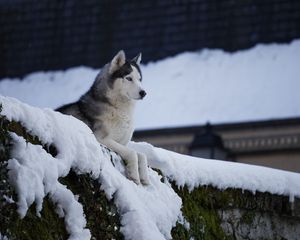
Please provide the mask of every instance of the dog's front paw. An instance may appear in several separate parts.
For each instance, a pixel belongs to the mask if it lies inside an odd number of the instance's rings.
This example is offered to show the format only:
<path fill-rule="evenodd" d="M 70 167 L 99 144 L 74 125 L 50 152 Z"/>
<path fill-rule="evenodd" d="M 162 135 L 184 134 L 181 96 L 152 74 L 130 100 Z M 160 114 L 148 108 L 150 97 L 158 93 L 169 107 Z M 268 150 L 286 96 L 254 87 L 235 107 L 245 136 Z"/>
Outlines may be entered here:
<path fill-rule="evenodd" d="M 135 178 L 127 174 L 127 178 L 130 180 L 131 180 L 137 184 L 137 185 L 141 185 L 139 184 L 141 183 L 139 178 Z"/>
<path fill-rule="evenodd" d="M 140 180 L 142 184 L 146 186 L 150 185 L 150 183 L 149 179 L 142 179 Z"/>
<path fill-rule="evenodd" d="M 138 169 L 138 157 L 137 155 L 133 150 L 127 157 L 128 160 L 125 160 L 126 170 L 126 174 L 127 178 L 133 181 L 137 184 L 140 184 L 140 179 Z"/>
<path fill-rule="evenodd" d="M 138 154 L 138 169 L 140 178 L 140 182 L 144 185 L 150 185 L 150 182 L 148 172 L 148 168 L 147 159 L 145 155 L 140 153 L 136 153 Z"/>

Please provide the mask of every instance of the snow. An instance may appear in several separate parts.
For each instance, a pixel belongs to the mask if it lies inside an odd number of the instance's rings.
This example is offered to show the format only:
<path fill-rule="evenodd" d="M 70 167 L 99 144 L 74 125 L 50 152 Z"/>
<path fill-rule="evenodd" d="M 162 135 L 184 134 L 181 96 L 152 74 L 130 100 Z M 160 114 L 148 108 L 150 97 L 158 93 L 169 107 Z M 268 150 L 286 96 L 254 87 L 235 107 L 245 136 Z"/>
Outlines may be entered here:
<path fill-rule="evenodd" d="M 49 146 L 53 144 L 58 150 L 57 156 L 53 157 L 44 150 L 41 146 L 28 143 L 22 138 L 12 134 L 15 143 L 15 147 L 8 165 L 10 180 L 14 185 L 18 194 L 18 211 L 21 217 L 25 216 L 29 207 L 35 202 L 37 214 L 41 211 L 43 199 L 48 195 L 58 208 L 59 215 L 64 216 L 67 231 L 70 235 L 68 239 L 90 239 L 90 231 L 85 228 L 86 222 L 81 204 L 77 201 L 77 197 L 63 185 L 58 182 L 58 178 L 65 176 L 73 169 L 78 174 L 89 173 L 93 179 L 98 179 L 108 198 L 114 200 L 120 214 L 122 226 L 120 230 L 124 235 L 126 239 L 159 239 L 171 239 L 170 231 L 181 216 L 181 200 L 170 186 L 161 182 L 160 177 L 155 171 L 149 169 L 151 186 L 146 187 L 137 185 L 125 177 L 124 169 L 121 163 L 121 159 L 115 154 L 113 165 L 106 149 L 99 144 L 89 128 L 82 122 L 70 116 L 63 115 L 52 110 L 36 108 L 22 103 L 15 99 L 0 96 L 0 102 L 3 107 L 2 113 L 7 119 L 20 122 L 32 135 L 37 136 L 45 144 Z"/>
<path fill-rule="evenodd" d="M 86 221 L 83 215 L 83 210 L 82 206 L 75 198 L 72 192 L 58 182 L 60 163 L 43 149 L 40 145 L 27 144 L 24 139 L 14 134 L 12 135 L 15 145 L 15 146 L 12 156 L 8 163 L 9 175 L 10 180 L 16 186 L 16 190 L 19 194 L 18 207 L 18 211 L 21 218 L 25 217 L 29 206 L 35 202 L 37 214 L 39 216 L 42 209 L 43 199 L 49 194 L 51 199 L 55 204 L 59 205 L 65 214 L 65 222 L 67 231 L 70 235 L 69 239 L 90 239 L 91 235 L 89 230 L 85 229 Z"/>
<path fill-rule="evenodd" d="M 295 117 L 300 117 L 300 95 L 298 95 L 300 70 L 299 66 L 300 58 L 300 40 L 296 40 L 289 44 L 279 44 L 259 45 L 249 50 L 240 51 L 235 53 L 227 53 L 221 50 L 206 50 L 190 53 L 183 53 L 179 55 L 145 65 L 142 65 L 143 83 L 147 92 L 146 98 L 138 104 L 135 117 L 137 129 L 146 129 L 204 124 L 208 121 L 212 123 L 222 123 Z M 77 67 L 62 71 L 39 72 L 30 74 L 23 79 L 3 79 L 0 83 L 0 94 L 17 98 L 33 106 L 55 108 L 63 104 L 75 101 L 90 87 L 99 69 L 93 69 L 86 67 Z"/>
<path fill-rule="evenodd" d="M 50 109 L 41 109 L 22 103 L 15 99 L 0 96 L 0 102 L 3 107 L 1 114 L 12 120 L 20 122 L 33 135 L 38 136 L 41 141 L 48 146 L 52 144 L 57 148 L 58 154 L 54 157 L 45 151 L 42 146 L 29 144 L 22 138 L 12 133 L 12 137 L 15 143 L 11 158 L 8 162 L 10 180 L 14 185 L 18 194 L 18 211 L 21 217 L 25 216 L 29 206 L 36 202 L 37 215 L 41 211 L 44 198 L 48 195 L 57 206 L 57 211 L 60 216 L 65 218 L 66 229 L 70 235 L 68 239 L 90 239 L 90 232 L 86 227 L 86 221 L 82 207 L 74 194 L 58 181 L 59 177 L 66 176 L 72 168 L 77 174 L 89 173 L 92 178 L 98 180 L 108 199 L 113 199 L 121 218 L 121 226 L 120 231 L 124 234 L 125 238 L 134 240 L 171 239 L 171 230 L 178 220 L 188 227 L 190 225 L 184 219 L 181 212 L 182 200 L 171 187 L 169 181 L 174 181 L 178 187 L 187 186 L 190 191 L 199 186 L 210 185 L 220 189 L 237 188 L 254 192 L 258 191 L 289 196 L 291 201 L 296 197 L 300 198 L 300 174 L 257 166 L 214 160 L 202 159 L 183 155 L 158 148 L 146 143 L 137 143 L 131 142 L 128 147 L 145 154 L 151 167 L 161 170 L 165 178 L 163 183 L 160 176 L 149 167 L 150 186 L 137 185 L 125 177 L 125 170 L 121 160 L 117 155 L 99 144 L 89 128 L 82 122 L 70 116 L 63 115 Z"/>
<path fill-rule="evenodd" d="M 120 164 L 120 161 L 114 162 L 115 168 L 110 161 L 105 161 L 102 167 L 101 175 L 99 180 L 109 199 L 113 197 L 116 205 L 121 216 L 121 222 L 122 226 L 120 230 L 125 235 L 126 239 L 141 239 L 145 240 L 160 239 L 171 239 L 170 233 L 173 226 L 175 226 L 176 222 L 181 216 L 181 200 L 179 197 L 170 186 L 162 183 L 157 173 L 150 169 L 149 170 L 150 186 L 137 185 L 133 182 L 126 179 L 123 165 Z"/>
<path fill-rule="evenodd" d="M 190 191 L 199 186 L 210 185 L 219 189 L 236 188 L 250 191 L 254 193 L 257 191 L 262 192 L 267 192 L 280 195 L 285 195 L 290 197 L 290 201 L 294 201 L 294 197 L 300 197 L 300 174 L 286 171 L 246 164 L 230 162 L 226 162 L 218 160 L 202 159 L 184 155 L 173 152 L 163 149 L 154 147 L 147 143 L 137 143 L 131 142 L 130 147 L 145 154 L 149 162 L 152 167 L 160 169 L 164 175 L 170 180 L 175 182 L 179 187 L 186 186 L 188 187 Z"/>

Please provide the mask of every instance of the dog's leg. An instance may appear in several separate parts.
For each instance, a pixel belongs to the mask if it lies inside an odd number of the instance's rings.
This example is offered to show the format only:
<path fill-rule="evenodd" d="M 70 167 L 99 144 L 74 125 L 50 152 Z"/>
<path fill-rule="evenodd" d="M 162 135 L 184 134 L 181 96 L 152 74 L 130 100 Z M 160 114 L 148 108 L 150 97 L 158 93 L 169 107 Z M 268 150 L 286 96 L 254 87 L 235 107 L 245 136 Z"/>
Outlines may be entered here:
<path fill-rule="evenodd" d="M 137 153 L 133 150 L 126 147 L 118 143 L 111 139 L 103 138 L 105 139 L 101 139 L 101 141 L 97 140 L 102 143 L 120 155 L 124 161 L 126 166 L 127 177 L 132 180 L 137 184 L 140 184 L 139 172 L 138 165 L 138 157 Z"/>
<path fill-rule="evenodd" d="M 148 172 L 148 165 L 146 156 L 144 154 L 137 152 L 138 158 L 138 168 L 139 172 L 140 180 L 143 185 L 148 185 L 150 184 Z"/>

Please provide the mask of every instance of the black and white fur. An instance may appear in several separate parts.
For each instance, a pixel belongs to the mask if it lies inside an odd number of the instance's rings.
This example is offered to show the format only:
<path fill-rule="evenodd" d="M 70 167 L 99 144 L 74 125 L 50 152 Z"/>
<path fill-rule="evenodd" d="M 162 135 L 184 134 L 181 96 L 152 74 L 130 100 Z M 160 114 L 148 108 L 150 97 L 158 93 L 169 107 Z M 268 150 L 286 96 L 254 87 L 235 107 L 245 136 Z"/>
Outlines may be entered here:
<path fill-rule="evenodd" d="M 112 60 L 111 62 L 105 65 L 97 76 L 91 88 L 76 102 L 60 107 L 57 111 L 74 116 L 87 124 L 93 131 L 98 141 L 117 153 L 124 159 L 128 178 L 133 180 L 137 184 L 141 183 L 145 185 L 149 184 L 147 164 L 147 160 L 144 154 L 139 153 L 127 147 L 128 142 L 131 140 L 134 128 L 133 125 L 133 114 L 136 100 L 143 99 L 146 94 L 141 84 L 142 76 L 140 68 L 141 54 L 130 60 L 126 60 L 124 51 L 120 51 Z"/>

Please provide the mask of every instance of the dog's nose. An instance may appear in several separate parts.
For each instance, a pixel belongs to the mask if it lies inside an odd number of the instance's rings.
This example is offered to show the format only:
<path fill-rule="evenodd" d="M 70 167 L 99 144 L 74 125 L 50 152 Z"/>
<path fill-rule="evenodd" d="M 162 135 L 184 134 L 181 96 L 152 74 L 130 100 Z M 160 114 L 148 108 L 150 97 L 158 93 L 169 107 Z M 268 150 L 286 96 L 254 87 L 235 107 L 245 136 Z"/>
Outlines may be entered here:
<path fill-rule="evenodd" d="M 143 90 L 142 89 L 139 93 L 142 99 L 146 96 L 146 92 Z"/>

